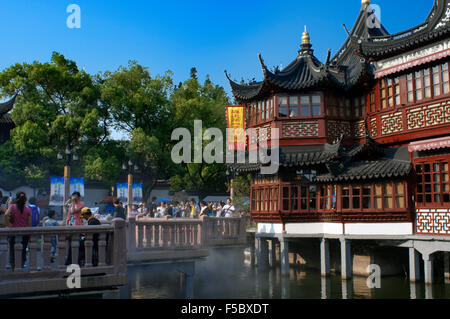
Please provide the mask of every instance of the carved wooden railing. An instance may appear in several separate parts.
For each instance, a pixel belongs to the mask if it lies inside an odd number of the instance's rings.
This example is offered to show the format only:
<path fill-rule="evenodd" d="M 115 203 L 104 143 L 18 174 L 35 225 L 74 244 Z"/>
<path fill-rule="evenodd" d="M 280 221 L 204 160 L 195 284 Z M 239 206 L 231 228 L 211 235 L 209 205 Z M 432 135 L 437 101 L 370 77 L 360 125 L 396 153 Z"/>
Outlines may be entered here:
<path fill-rule="evenodd" d="M 0 229 L 0 281 L 5 280 L 41 279 L 46 278 L 53 279 L 61 279 L 68 276 L 66 263 L 71 264 L 79 264 L 81 269 L 81 276 L 85 275 L 126 274 L 126 226 L 124 220 L 114 219 L 110 225 L 73 227 L 46 227 L 24 228 L 8 228 Z M 22 265 L 22 237 L 29 238 L 26 264 Z M 57 240 L 55 260 L 51 263 L 52 236 Z M 80 258 L 80 238 L 84 236 L 84 258 Z M 97 244 L 98 250 L 94 263 L 93 256 L 95 240 Z M 10 249 L 13 249 L 14 267 L 10 263 Z M 15 238 L 15 244 L 11 248 L 9 240 L 11 236 Z M 71 253 L 71 259 L 68 258 L 69 249 Z"/>
<path fill-rule="evenodd" d="M 429 208 L 427 207 L 418 207 L 416 209 L 415 230 L 415 234 L 424 235 L 442 235 L 446 236 L 450 235 L 450 207 Z"/>
<path fill-rule="evenodd" d="M 217 245 L 237 244 L 245 242 L 246 239 L 245 218 L 219 218 L 202 216 L 200 219 L 188 219 L 182 218 L 172 219 L 167 217 L 163 219 L 147 218 L 136 219 L 135 217 L 130 217 L 128 221 L 127 240 L 128 253 L 145 250 L 186 249 L 197 249 Z"/>

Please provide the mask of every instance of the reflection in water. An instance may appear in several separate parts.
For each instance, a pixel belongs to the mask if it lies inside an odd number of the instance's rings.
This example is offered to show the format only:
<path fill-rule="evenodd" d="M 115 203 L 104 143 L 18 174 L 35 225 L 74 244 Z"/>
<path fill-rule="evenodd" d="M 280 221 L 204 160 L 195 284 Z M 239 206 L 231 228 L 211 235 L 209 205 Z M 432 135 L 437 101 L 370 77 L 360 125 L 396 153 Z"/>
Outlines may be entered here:
<path fill-rule="evenodd" d="M 433 289 L 431 285 L 425 285 L 425 299 L 433 299 Z"/>
<path fill-rule="evenodd" d="M 367 277 L 355 277 L 347 281 L 341 281 L 339 274 L 324 278 L 321 275 L 319 270 L 299 269 L 292 267 L 289 276 L 282 276 L 279 268 L 263 270 L 253 267 L 249 263 L 245 263 L 243 248 L 221 248 L 212 250 L 210 255 L 206 260 L 197 261 L 194 279 L 194 297 L 201 299 L 277 299 L 283 298 L 302 299 L 327 299 L 376 298 L 380 299 L 391 298 L 450 298 L 450 285 L 442 283 L 426 288 L 422 281 L 412 286 L 404 276 L 381 278 L 381 289 L 371 289 L 367 287 Z M 180 274 L 172 268 L 165 265 L 149 265 L 143 266 L 128 267 L 128 287 L 125 287 L 129 293 L 121 293 L 121 298 L 170 299 L 184 298 L 184 288 Z"/>
<path fill-rule="evenodd" d="M 269 279 L 268 277 L 269 283 L 269 297 L 270 299 L 274 299 L 274 283 L 275 271 L 271 269 L 269 273 Z"/>
<path fill-rule="evenodd" d="M 416 283 L 415 282 L 411 282 L 410 285 L 410 299 L 417 299 L 416 287 Z"/>
<path fill-rule="evenodd" d="M 353 297 L 348 298 L 363 298 L 368 299 L 372 298 L 373 290 L 374 289 L 369 288 L 368 284 L 367 283 L 368 278 L 363 276 L 354 276 L 351 281 L 353 283 L 352 288 L 353 286 L 353 292 L 352 290 Z"/>
<path fill-rule="evenodd" d="M 342 292 L 342 299 L 352 299 L 353 294 L 352 287 L 352 280 L 344 280 L 341 282 Z"/>
<path fill-rule="evenodd" d="M 321 299 L 329 299 L 330 297 L 330 278 L 328 277 L 321 277 Z"/>
<path fill-rule="evenodd" d="M 281 299 L 289 299 L 290 297 L 290 283 L 291 283 L 290 279 L 285 276 L 282 276 L 281 279 Z"/>

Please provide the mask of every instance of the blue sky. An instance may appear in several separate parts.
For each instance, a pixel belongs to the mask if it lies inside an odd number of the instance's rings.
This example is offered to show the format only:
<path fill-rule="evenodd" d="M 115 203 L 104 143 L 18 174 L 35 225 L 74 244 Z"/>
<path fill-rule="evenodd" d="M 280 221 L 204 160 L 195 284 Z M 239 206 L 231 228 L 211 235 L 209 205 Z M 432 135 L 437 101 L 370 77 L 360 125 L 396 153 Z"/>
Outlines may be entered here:
<path fill-rule="evenodd" d="M 262 76 L 257 54 L 261 53 L 267 66 L 286 65 L 294 59 L 300 44 L 304 25 L 308 26 L 315 55 L 323 61 L 330 47 L 335 54 L 346 38 L 343 22 L 351 29 L 361 7 L 361 0 L 330 1 L 276 0 L 225 0 L 217 1 L 207 0 L 173 1 L 133 0 L 126 1 L 112 0 L 16 0 L 12 1 L 0 0 L 0 71 L 17 62 L 49 61 L 52 51 L 57 51 L 74 60 L 92 74 L 108 70 L 112 71 L 134 59 L 150 69 L 152 75 L 161 74 L 168 70 L 174 71 L 175 84 L 188 78 L 190 67 L 197 67 L 201 81 L 209 74 L 213 82 L 222 86 L 230 93 L 229 85 L 223 73 L 225 69 L 237 80 L 255 78 L 259 80 Z M 423 23 L 433 4 L 433 0 L 378 0 L 373 2 L 381 7 L 381 20 L 391 34 Z M 66 9 L 72 3 L 81 6 L 81 29 L 69 29 L 66 25 L 67 16 Z"/>

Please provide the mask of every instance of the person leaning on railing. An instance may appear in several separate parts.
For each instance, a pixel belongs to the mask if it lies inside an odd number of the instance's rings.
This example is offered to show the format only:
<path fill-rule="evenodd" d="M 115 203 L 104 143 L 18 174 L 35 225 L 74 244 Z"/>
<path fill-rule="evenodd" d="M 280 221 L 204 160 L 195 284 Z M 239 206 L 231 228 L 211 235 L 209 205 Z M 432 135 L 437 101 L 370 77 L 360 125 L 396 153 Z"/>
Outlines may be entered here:
<path fill-rule="evenodd" d="M 30 208 L 26 207 L 27 198 L 25 192 L 21 192 L 16 195 L 16 198 L 13 203 L 7 210 L 5 216 L 6 223 L 6 227 L 15 228 L 19 228 L 32 227 L 32 213 Z M 9 253 L 11 268 L 14 272 L 15 265 L 14 250 L 15 241 L 15 237 L 11 235 L 8 239 L 10 247 L 10 255 Z M 22 236 L 22 261 L 21 268 L 23 268 L 25 264 L 26 260 L 26 251 L 30 237 L 28 236 Z"/>
<path fill-rule="evenodd" d="M 6 222 L 5 218 L 6 212 L 9 206 L 9 197 L 3 197 L 3 195 L 1 191 L 0 192 L 0 228 L 4 228 L 6 226 Z"/>
<path fill-rule="evenodd" d="M 101 223 L 98 219 L 94 217 L 90 209 L 86 207 L 81 210 L 81 219 L 86 220 L 88 226 L 96 226 L 101 225 Z M 97 266 L 98 264 L 98 250 L 99 234 L 95 233 L 92 238 L 93 240 L 93 247 L 92 254 L 93 252 L 92 260 L 93 266 Z M 85 251 L 85 247 L 86 235 L 83 235 L 80 241 L 80 246 L 79 263 L 84 263 Z M 108 241 L 108 238 L 106 238 L 106 241 Z"/>

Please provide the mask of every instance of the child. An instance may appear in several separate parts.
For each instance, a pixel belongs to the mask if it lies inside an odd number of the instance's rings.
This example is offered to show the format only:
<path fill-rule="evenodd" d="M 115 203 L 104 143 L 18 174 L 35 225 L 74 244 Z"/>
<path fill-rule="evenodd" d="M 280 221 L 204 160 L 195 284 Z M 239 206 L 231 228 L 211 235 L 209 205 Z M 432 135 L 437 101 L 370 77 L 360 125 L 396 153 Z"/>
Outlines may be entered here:
<path fill-rule="evenodd" d="M 45 227 L 54 227 L 59 226 L 59 222 L 55 219 L 56 217 L 56 213 L 54 210 L 50 210 L 48 213 L 48 219 L 45 221 L 44 226 Z M 52 245 L 51 252 L 51 261 L 49 262 L 53 263 L 55 259 L 56 247 L 56 235 L 52 235 L 51 240 Z"/>

